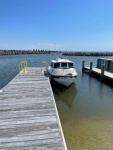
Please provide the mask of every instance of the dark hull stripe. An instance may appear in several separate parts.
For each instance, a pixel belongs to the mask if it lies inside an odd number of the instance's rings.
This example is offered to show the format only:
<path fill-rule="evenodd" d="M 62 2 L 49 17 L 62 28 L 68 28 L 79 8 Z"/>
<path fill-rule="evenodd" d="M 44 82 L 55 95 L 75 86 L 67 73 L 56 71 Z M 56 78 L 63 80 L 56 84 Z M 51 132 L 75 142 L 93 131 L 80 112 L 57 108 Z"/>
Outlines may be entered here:
<path fill-rule="evenodd" d="M 67 78 L 67 77 L 71 78 L 75 78 L 77 76 L 59 76 L 51 75 L 52 78 Z"/>

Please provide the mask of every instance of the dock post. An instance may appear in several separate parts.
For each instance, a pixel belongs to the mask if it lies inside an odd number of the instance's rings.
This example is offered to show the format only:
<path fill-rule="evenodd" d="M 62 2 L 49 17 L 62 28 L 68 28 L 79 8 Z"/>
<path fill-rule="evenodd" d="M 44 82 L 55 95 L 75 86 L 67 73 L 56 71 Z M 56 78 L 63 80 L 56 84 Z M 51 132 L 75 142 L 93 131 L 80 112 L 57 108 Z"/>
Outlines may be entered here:
<path fill-rule="evenodd" d="M 99 64 L 100 60 L 98 58 L 97 60 L 97 68 L 99 68 Z"/>
<path fill-rule="evenodd" d="M 90 69 L 89 74 L 91 75 L 92 72 L 93 62 L 90 62 Z"/>
<path fill-rule="evenodd" d="M 106 64 L 102 64 L 101 69 L 101 73 L 100 78 L 101 82 L 104 78 L 105 65 Z"/>
<path fill-rule="evenodd" d="M 82 61 L 82 72 L 84 72 L 85 61 Z"/>

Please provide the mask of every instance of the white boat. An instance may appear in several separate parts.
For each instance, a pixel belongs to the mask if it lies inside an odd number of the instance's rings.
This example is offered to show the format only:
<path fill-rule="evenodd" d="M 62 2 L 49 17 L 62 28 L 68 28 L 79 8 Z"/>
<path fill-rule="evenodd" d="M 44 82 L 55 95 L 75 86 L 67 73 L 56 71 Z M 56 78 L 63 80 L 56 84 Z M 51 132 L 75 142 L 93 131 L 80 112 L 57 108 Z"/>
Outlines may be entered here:
<path fill-rule="evenodd" d="M 74 81 L 75 83 L 75 77 L 77 77 L 77 73 L 75 68 L 74 67 L 74 62 L 71 61 L 67 59 L 60 58 L 56 58 L 56 59 L 51 60 L 51 64 L 50 65 L 47 69 L 47 71 L 49 74 L 51 78 L 52 79 L 60 84 L 61 84 L 67 87 L 70 86 Z"/>

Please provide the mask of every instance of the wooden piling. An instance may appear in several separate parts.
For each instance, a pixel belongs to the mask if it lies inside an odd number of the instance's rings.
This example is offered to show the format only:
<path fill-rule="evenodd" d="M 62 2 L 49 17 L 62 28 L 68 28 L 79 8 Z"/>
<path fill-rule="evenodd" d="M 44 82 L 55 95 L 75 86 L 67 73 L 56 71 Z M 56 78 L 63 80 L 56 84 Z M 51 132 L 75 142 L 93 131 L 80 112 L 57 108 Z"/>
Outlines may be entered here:
<path fill-rule="evenodd" d="M 82 61 L 82 72 L 84 72 L 85 61 Z"/>
<path fill-rule="evenodd" d="M 105 65 L 106 64 L 102 64 L 101 69 L 100 81 L 101 80 L 105 79 L 104 78 Z"/>
<path fill-rule="evenodd" d="M 90 62 L 90 71 L 89 73 L 91 76 L 92 72 L 93 62 Z"/>

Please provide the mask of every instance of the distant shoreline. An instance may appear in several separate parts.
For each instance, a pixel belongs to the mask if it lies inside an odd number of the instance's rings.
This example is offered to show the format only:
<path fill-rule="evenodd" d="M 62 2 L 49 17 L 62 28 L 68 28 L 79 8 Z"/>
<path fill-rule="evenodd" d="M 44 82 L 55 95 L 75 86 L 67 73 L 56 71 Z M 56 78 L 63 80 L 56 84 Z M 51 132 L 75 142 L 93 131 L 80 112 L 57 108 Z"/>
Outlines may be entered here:
<path fill-rule="evenodd" d="M 61 53 L 62 52 L 62 55 L 69 56 L 113 56 L 113 52 L 70 52 L 57 51 L 43 50 L 0 50 L 0 56 L 5 55 L 17 55 L 32 54 L 50 54 L 51 52 L 55 52 L 59 53 L 60 52 Z"/>
<path fill-rule="evenodd" d="M 49 54 L 50 52 L 50 50 L 0 50 L 0 56 L 3 55 L 20 55 L 23 54 L 21 55 L 26 54 Z"/>
<path fill-rule="evenodd" d="M 61 55 L 72 56 L 113 56 L 113 52 L 66 52 Z"/>

